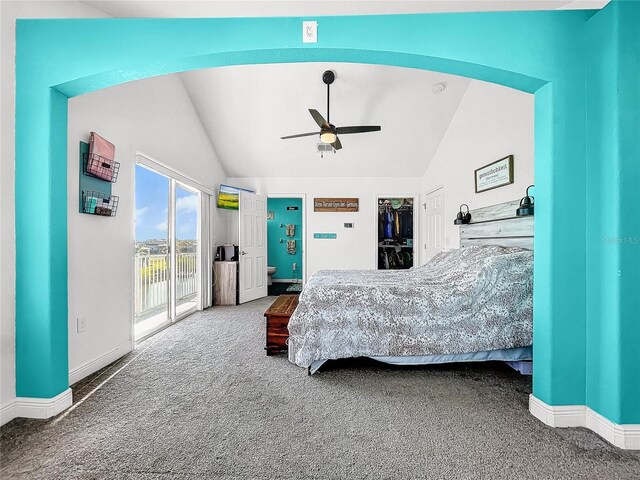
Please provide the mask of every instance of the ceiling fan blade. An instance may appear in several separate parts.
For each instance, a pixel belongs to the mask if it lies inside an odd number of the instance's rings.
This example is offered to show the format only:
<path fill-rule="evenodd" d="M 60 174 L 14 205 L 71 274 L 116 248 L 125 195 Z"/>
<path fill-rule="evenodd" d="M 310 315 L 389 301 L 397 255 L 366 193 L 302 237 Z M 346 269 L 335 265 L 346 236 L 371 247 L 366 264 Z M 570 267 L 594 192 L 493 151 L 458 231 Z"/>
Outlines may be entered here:
<path fill-rule="evenodd" d="M 309 111 L 311 115 L 314 119 L 320 128 L 329 128 L 329 124 L 328 123 L 318 111 L 314 109 L 309 109 Z"/>
<path fill-rule="evenodd" d="M 378 131 L 382 130 L 380 126 L 348 126 L 346 127 L 338 127 L 336 130 L 338 134 L 346 134 L 361 133 Z"/>
<path fill-rule="evenodd" d="M 336 151 L 342 148 L 342 145 L 338 137 L 336 135 L 336 139 L 335 141 L 332 145 Z"/>
<path fill-rule="evenodd" d="M 296 135 L 284 136 L 280 138 L 282 139 L 287 139 L 303 137 L 315 135 L 319 135 L 321 133 L 319 132 L 308 132 L 310 133 L 294 134 Z"/>

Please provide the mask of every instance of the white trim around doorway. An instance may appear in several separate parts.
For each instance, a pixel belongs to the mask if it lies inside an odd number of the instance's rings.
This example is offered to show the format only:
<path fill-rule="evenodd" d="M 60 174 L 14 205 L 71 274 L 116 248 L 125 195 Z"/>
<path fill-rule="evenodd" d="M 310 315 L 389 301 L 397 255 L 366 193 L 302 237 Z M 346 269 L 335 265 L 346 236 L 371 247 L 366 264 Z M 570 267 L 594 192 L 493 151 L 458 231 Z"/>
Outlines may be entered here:
<path fill-rule="evenodd" d="M 421 233 L 422 242 L 420 244 L 420 265 L 424 265 L 427 260 L 426 243 L 428 237 L 426 215 L 427 215 L 426 208 L 428 196 L 440 190 L 443 192 L 443 217 L 446 210 L 445 184 L 441 184 L 429 189 L 423 194 L 422 201 L 420 204 L 420 216 L 422 228 Z M 444 248 L 447 249 L 447 235 L 445 229 L 444 238 Z M 444 227 L 444 217 L 443 219 L 443 229 Z"/>
<path fill-rule="evenodd" d="M 144 153 L 140 152 L 136 152 L 136 156 L 135 163 L 149 168 L 165 176 L 175 179 L 176 181 L 193 189 L 201 191 L 210 195 L 215 195 L 215 191 L 214 188 L 202 184 L 190 177 L 181 173 Z"/>
<path fill-rule="evenodd" d="M 198 210 L 196 232 L 198 243 L 196 258 L 198 281 L 196 306 L 187 309 L 179 310 L 176 301 L 176 269 L 170 269 L 170 280 L 167 286 L 171 289 L 167 294 L 167 320 L 152 330 L 146 331 L 137 339 L 135 334 L 136 330 L 135 301 L 132 302 L 131 323 L 131 342 L 132 350 L 140 342 L 174 324 L 198 310 L 203 308 L 202 292 L 212 286 L 200 284 L 205 278 L 209 281 L 211 277 L 202 275 L 202 259 L 211 249 L 209 235 L 203 236 L 203 223 L 209 228 L 209 221 L 203 222 L 202 217 L 205 213 L 202 208 L 203 200 L 203 195 L 212 196 L 214 193 L 212 189 L 137 151 L 135 158 L 135 164 L 167 178 L 169 182 L 168 217 L 168 232 L 176 232 L 176 189 L 180 188 L 197 196 Z M 169 234 L 169 254 L 171 258 L 170 264 L 176 265 L 176 245 L 174 236 Z M 133 289 L 132 295 L 135 299 L 135 266 L 131 270 Z M 135 220 L 133 226 L 133 235 L 135 240 Z M 207 243 L 203 242 L 203 238 Z"/>
<path fill-rule="evenodd" d="M 301 278 L 303 286 L 305 285 L 308 277 L 307 260 L 307 237 L 306 233 L 307 217 L 307 211 L 306 194 L 302 193 L 294 193 L 290 194 L 282 193 L 266 193 L 267 200 L 270 198 L 298 198 L 302 200 L 302 264 L 303 274 Z M 273 281 L 277 283 L 279 281 L 275 279 Z M 267 242 L 269 240 L 267 236 Z"/>

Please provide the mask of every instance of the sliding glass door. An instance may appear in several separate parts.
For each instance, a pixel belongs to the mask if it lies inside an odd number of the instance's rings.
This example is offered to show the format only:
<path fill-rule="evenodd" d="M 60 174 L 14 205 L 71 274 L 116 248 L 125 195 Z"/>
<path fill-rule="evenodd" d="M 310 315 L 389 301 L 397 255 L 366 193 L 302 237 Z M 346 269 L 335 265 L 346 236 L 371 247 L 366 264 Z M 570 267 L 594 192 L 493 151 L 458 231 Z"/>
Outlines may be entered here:
<path fill-rule="evenodd" d="M 199 196 L 197 192 L 190 190 L 186 186 L 177 184 L 175 191 L 176 197 L 175 221 L 176 255 L 176 313 L 178 317 L 197 308 L 198 300 L 198 250 L 198 218 Z"/>
<path fill-rule="evenodd" d="M 134 261 L 135 291 L 134 299 L 135 313 L 134 331 L 135 341 L 154 333 L 195 310 L 199 302 L 198 296 L 200 289 L 199 254 L 200 196 L 199 192 L 181 184 L 177 180 L 157 172 L 146 166 L 137 164 L 136 169 L 136 213 L 135 224 L 136 244 Z"/>
<path fill-rule="evenodd" d="M 170 179 L 155 172 L 137 165 L 136 169 L 135 188 L 135 227 L 136 243 L 134 264 L 135 288 L 135 339 L 137 340 L 164 327 L 170 323 L 169 286 L 170 243 L 168 223 L 168 206 L 170 202 Z"/>

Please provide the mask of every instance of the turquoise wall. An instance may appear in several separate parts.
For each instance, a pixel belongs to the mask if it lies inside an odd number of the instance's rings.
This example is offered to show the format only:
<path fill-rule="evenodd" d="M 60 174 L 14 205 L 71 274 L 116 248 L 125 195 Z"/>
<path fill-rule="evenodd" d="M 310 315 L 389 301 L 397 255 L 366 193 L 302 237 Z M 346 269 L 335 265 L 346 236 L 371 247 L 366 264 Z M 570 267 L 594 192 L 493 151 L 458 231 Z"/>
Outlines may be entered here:
<path fill-rule="evenodd" d="M 620 326 L 616 328 L 620 339 L 620 370 L 619 413 L 617 417 L 605 410 L 604 415 L 620 423 L 640 424 L 640 213 L 638 209 L 640 205 L 640 5 L 630 8 L 626 6 L 616 6 L 618 29 L 617 35 L 619 47 L 617 54 L 618 64 L 616 83 L 618 94 L 618 112 L 616 123 L 620 129 L 618 135 L 618 150 L 610 155 L 620 164 L 620 183 L 612 188 L 618 191 L 620 208 L 619 243 L 617 247 L 619 251 L 619 295 L 617 299 Z"/>
<path fill-rule="evenodd" d="M 586 231 L 587 249 L 587 336 L 586 347 L 587 369 L 586 403 L 597 412 L 618 423 L 640 424 L 640 214 L 637 209 L 640 204 L 640 55 L 640 9 L 620 3 L 600 11 L 588 24 L 587 99 L 587 194 L 586 207 L 589 212 Z"/>
<path fill-rule="evenodd" d="M 607 230 L 606 206 L 611 200 L 621 221 L 614 231 L 633 233 L 638 224 L 630 205 L 637 205 L 637 136 L 637 50 L 638 2 L 612 2 L 592 20 L 593 11 L 517 12 L 342 17 L 322 17 L 318 44 L 301 43 L 301 18 L 17 20 L 16 66 L 16 345 L 17 391 L 20 396 L 49 397 L 59 393 L 67 384 L 66 211 L 58 207 L 66 192 L 66 98 L 132 80 L 163 74 L 216 66 L 263 63 L 336 61 L 392 65 L 457 74 L 535 93 L 535 154 L 536 214 L 534 310 L 534 395 L 551 405 L 585 404 L 592 400 L 591 392 L 607 390 L 602 375 L 615 374 L 617 383 L 611 396 L 617 406 L 601 410 L 613 420 L 640 422 L 637 382 L 631 381 L 638 368 L 626 365 L 638 355 L 628 347 L 639 342 L 637 322 L 637 295 L 632 299 L 637 278 L 637 247 L 632 245 L 607 245 L 591 239 Z M 604 156 L 587 149 L 587 128 L 593 133 L 612 128 L 615 148 Z M 587 97 L 585 72 L 593 82 L 613 65 L 611 95 Z M 611 290 L 601 289 L 588 275 L 594 272 L 614 272 L 609 258 L 615 258 L 619 276 Z M 592 170 L 600 161 L 609 164 L 621 174 L 608 180 L 592 180 Z M 582 206 L 593 201 L 592 194 L 606 200 L 597 215 Z M 612 32 L 615 38 L 608 51 L 595 48 L 600 36 L 607 39 Z M 602 341 L 591 332 L 593 324 L 608 332 Z M 614 115 L 588 115 L 587 106 L 592 111 L 615 109 Z M 616 359 L 613 364 L 591 353 L 598 350 Z M 595 379 L 591 368 L 603 372 Z"/>
<path fill-rule="evenodd" d="M 288 279 L 292 278 L 292 264 L 297 262 L 297 278 L 302 279 L 302 218 L 303 210 L 302 199 L 298 198 L 267 198 L 267 208 L 275 213 L 275 219 L 267 221 L 268 249 L 268 265 L 274 266 L 278 269 L 272 278 L 277 279 Z M 297 245 L 296 254 L 291 254 L 287 253 L 286 240 L 296 240 Z M 279 225 L 294 224 L 296 228 L 294 237 L 287 237 L 285 228 Z M 286 210 L 289 206 L 298 208 L 298 210 Z M 284 243 L 279 243 L 281 238 Z"/>

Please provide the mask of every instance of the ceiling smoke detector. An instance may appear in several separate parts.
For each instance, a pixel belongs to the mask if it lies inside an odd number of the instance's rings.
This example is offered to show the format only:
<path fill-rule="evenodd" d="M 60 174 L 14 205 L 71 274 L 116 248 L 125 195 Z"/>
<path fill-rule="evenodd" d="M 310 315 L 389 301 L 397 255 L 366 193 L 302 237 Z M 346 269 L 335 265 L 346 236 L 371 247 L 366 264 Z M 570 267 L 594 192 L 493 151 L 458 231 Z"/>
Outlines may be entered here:
<path fill-rule="evenodd" d="M 439 94 L 443 92 L 446 88 L 446 82 L 438 82 L 440 83 L 435 83 L 432 88 L 432 92 L 435 94 Z"/>

